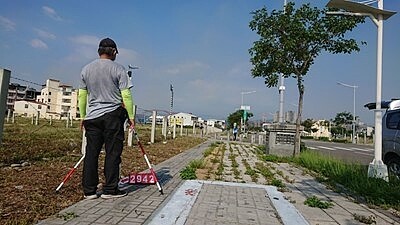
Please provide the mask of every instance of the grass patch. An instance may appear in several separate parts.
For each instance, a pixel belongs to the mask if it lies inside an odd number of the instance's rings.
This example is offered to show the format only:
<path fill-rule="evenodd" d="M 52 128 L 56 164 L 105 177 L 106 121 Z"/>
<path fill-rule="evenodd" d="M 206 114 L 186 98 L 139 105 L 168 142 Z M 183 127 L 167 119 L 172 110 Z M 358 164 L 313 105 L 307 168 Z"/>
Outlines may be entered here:
<path fill-rule="evenodd" d="M 65 221 L 71 220 L 72 219 L 78 217 L 78 215 L 77 215 L 73 212 L 67 212 L 63 214 L 58 214 L 57 217 L 63 219 Z"/>
<path fill-rule="evenodd" d="M 324 177 L 327 177 L 326 182 L 334 187 L 335 187 L 337 183 L 342 185 L 354 195 L 363 197 L 368 202 L 366 203 L 377 205 L 384 207 L 392 207 L 400 211 L 400 181 L 392 178 L 388 183 L 381 179 L 371 178 L 367 176 L 368 166 L 356 164 L 348 164 L 340 160 L 335 159 L 322 155 L 317 152 L 308 150 L 302 152 L 299 157 L 295 158 L 295 162 L 300 165 L 318 173 Z"/>
<path fill-rule="evenodd" d="M 311 196 L 313 197 L 308 197 L 304 203 L 306 205 L 307 205 L 311 207 L 315 207 L 323 209 L 325 209 L 329 208 L 333 206 L 333 203 L 329 202 L 323 201 L 319 199 L 315 196 Z"/>
<path fill-rule="evenodd" d="M 396 210 L 400 210 L 400 180 L 390 178 L 389 182 L 379 179 L 368 177 L 368 166 L 354 163 L 348 163 L 307 149 L 301 151 L 300 155 L 296 157 L 282 157 L 271 155 L 265 155 L 265 149 L 262 145 L 257 148 L 257 155 L 259 159 L 264 161 L 281 162 L 294 163 L 303 167 L 312 172 L 318 181 L 326 184 L 336 191 L 341 192 L 345 192 L 359 200 L 367 202 L 367 203 L 385 208 L 393 208 Z M 274 174 L 264 164 L 256 164 L 256 168 L 266 179 L 273 180 Z"/>
<path fill-rule="evenodd" d="M 200 167 L 200 169 L 204 168 L 204 160 L 202 159 L 194 159 L 196 160 L 192 160 L 189 164 L 189 167 L 196 168 L 194 169 L 199 169 Z"/>
<path fill-rule="evenodd" d="M 280 180 L 275 178 L 273 178 L 271 182 L 270 183 L 270 184 L 279 188 L 283 188 L 285 187 L 284 183 Z"/>
<path fill-rule="evenodd" d="M 187 166 L 181 171 L 180 172 L 180 177 L 185 180 L 190 180 L 195 179 L 197 178 L 196 173 L 196 168 L 190 167 L 191 166 Z"/>
<path fill-rule="evenodd" d="M 204 163 L 203 159 L 197 159 L 190 161 L 188 165 L 181 171 L 180 172 L 180 177 L 185 180 L 189 180 L 198 178 L 197 177 L 196 174 L 196 170 L 200 168 L 204 168 Z"/>

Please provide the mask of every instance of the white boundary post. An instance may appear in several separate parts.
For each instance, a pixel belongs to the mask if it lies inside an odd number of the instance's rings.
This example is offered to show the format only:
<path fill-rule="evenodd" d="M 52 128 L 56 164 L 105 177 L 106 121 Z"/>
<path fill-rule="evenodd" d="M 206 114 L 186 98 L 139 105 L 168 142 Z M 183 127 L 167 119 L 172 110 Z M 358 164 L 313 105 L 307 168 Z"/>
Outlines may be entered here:
<path fill-rule="evenodd" d="M 181 120 L 180 133 L 181 138 L 183 135 L 183 119 L 184 121 L 183 117 L 181 117 Z"/>
<path fill-rule="evenodd" d="M 35 120 L 35 125 L 38 125 L 39 123 L 40 111 L 37 111 L 37 112 Z"/>
<path fill-rule="evenodd" d="M 152 125 L 151 134 L 151 138 L 150 142 L 153 143 L 155 142 L 155 137 L 156 123 L 156 119 L 157 113 L 158 112 L 154 111 L 152 113 Z"/>
<path fill-rule="evenodd" d="M 11 109 L 8 109 L 7 112 L 7 123 L 9 123 L 9 120 L 11 116 Z"/>
<path fill-rule="evenodd" d="M 176 119 L 174 115 L 173 122 L 173 139 L 177 138 L 176 137 Z"/>
<path fill-rule="evenodd" d="M 165 141 L 167 137 L 167 132 L 168 120 L 167 122 L 168 118 L 169 117 L 165 116 L 163 117 L 162 126 L 162 136 L 163 134 Z"/>
<path fill-rule="evenodd" d="M 6 108 L 6 104 L 8 92 L 9 84 L 11 75 L 11 71 L 4 69 L 0 68 L 0 108 L 4 109 Z M 5 110 L 0 110 L 0 145 L 2 142 L 3 132 L 4 124 Z"/>

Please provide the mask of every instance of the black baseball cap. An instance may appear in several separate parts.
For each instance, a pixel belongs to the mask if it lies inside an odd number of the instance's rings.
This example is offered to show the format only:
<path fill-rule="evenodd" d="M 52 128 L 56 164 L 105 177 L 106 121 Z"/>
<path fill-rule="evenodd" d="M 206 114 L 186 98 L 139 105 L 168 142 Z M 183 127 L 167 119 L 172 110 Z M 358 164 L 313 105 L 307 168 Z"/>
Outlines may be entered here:
<path fill-rule="evenodd" d="M 118 53 L 117 45 L 116 44 L 112 39 L 108 38 L 105 38 L 101 40 L 99 44 L 99 48 L 104 47 L 104 48 L 109 47 L 113 48 L 117 51 L 115 52 Z"/>

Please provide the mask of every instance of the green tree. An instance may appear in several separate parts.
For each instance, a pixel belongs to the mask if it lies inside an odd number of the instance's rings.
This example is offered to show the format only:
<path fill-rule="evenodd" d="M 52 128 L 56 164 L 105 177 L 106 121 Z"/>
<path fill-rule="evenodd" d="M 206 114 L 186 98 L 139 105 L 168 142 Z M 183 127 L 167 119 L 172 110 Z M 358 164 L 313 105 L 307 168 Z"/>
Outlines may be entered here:
<path fill-rule="evenodd" d="M 238 126 L 240 126 L 241 118 L 243 118 L 244 112 L 244 110 L 237 110 L 229 115 L 227 119 L 228 127 L 228 129 L 232 129 L 235 122 Z M 247 118 L 245 122 L 244 120 L 245 124 L 249 119 L 249 118 L 253 117 L 253 113 L 249 112 L 247 112 Z"/>
<path fill-rule="evenodd" d="M 333 120 L 334 125 L 335 123 L 335 127 L 333 131 L 336 133 L 334 134 L 340 134 L 349 133 L 350 131 L 346 129 L 346 125 L 352 124 L 353 119 L 353 115 L 349 112 L 345 111 L 343 112 L 337 113 L 334 119 Z"/>
<path fill-rule="evenodd" d="M 343 126 L 347 124 L 352 124 L 353 119 L 353 115 L 349 112 L 345 111 L 343 112 L 337 113 L 333 121 L 335 124 L 336 125 Z"/>
<path fill-rule="evenodd" d="M 305 120 L 300 124 L 305 128 L 303 129 L 307 132 L 315 132 L 319 130 L 315 128 L 312 128 L 313 124 L 314 126 L 315 121 L 312 119 L 307 119 Z"/>
<path fill-rule="evenodd" d="M 357 42 L 353 39 L 345 39 L 345 33 L 356 27 L 358 23 L 364 22 L 364 18 L 354 17 L 349 17 L 329 16 L 325 14 L 328 9 L 319 9 L 306 3 L 296 10 L 292 1 L 286 5 L 285 10 L 273 10 L 269 15 L 265 7 L 256 11 L 252 12 L 253 18 L 249 25 L 250 29 L 254 31 L 260 36 L 260 40 L 254 42 L 252 47 L 249 51 L 251 58 L 250 60 L 253 65 L 251 72 L 253 77 L 262 77 L 267 87 L 273 87 L 277 86 L 280 73 L 286 78 L 291 77 L 296 79 L 299 94 L 296 127 L 296 134 L 293 155 L 297 155 L 300 150 L 300 128 L 304 94 L 305 88 L 303 83 L 304 77 L 308 72 L 315 59 L 320 53 L 324 51 L 335 54 L 340 53 L 349 53 L 360 50 Z"/>

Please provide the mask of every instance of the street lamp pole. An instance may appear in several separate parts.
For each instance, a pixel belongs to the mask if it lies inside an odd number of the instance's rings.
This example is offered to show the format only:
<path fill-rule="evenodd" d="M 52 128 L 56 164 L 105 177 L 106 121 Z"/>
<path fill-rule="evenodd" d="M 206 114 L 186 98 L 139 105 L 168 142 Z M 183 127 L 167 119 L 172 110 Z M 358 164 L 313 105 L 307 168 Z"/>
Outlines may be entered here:
<path fill-rule="evenodd" d="M 355 116 L 356 118 L 355 105 L 356 105 L 355 100 L 356 99 L 355 96 L 356 91 L 355 93 L 356 88 L 358 88 L 359 87 L 354 85 L 350 85 L 340 82 L 338 82 L 336 83 L 345 87 L 353 88 L 353 113 L 352 130 L 352 143 L 356 143 L 355 135 L 356 135 L 355 129 L 356 121 Z"/>
<path fill-rule="evenodd" d="M 368 171 L 368 176 L 370 177 L 381 178 L 388 181 L 388 172 L 387 167 L 382 160 L 382 122 L 381 99 L 382 71 L 382 57 L 383 35 L 383 21 L 389 18 L 397 12 L 382 9 L 384 0 L 378 0 L 378 8 L 372 7 L 368 5 L 370 3 L 357 2 L 341 0 L 330 0 L 327 5 L 329 7 L 347 10 L 349 12 L 327 12 L 327 14 L 340 15 L 344 15 L 370 17 L 371 19 L 377 27 L 377 61 L 376 84 L 376 98 L 375 121 L 375 137 L 374 146 L 375 152 L 373 161 L 369 164 Z"/>
<path fill-rule="evenodd" d="M 279 123 L 283 123 L 284 121 L 284 94 L 285 90 L 284 81 L 285 78 L 284 78 L 283 74 L 280 74 L 280 85 L 278 89 L 279 93 L 280 100 L 279 101 L 279 108 L 278 121 Z M 284 0 L 284 12 L 286 12 L 286 8 L 287 2 L 288 1 Z"/>
<path fill-rule="evenodd" d="M 171 91 L 170 106 L 169 117 L 167 121 L 168 129 L 168 135 L 172 134 L 171 133 L 171 124 L 170 124 L 172 112 L 173 106 L 173 98 L 174 94 L 173 91 L 173 86 L 174 85 L 170 84 L 170 93 Z"/>

